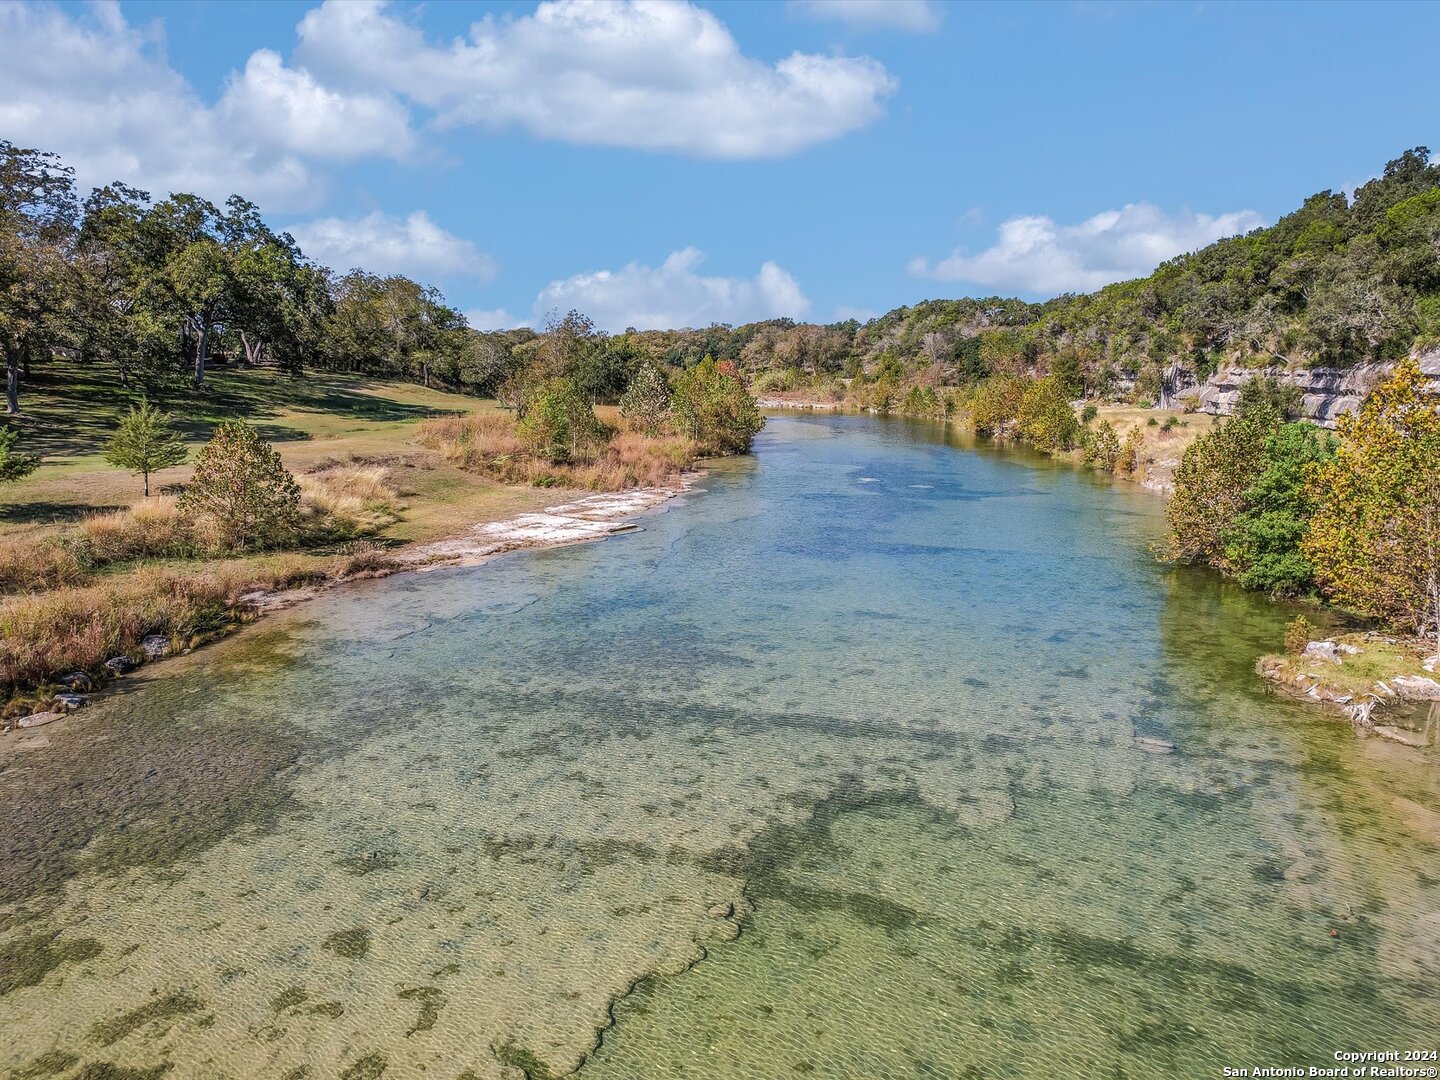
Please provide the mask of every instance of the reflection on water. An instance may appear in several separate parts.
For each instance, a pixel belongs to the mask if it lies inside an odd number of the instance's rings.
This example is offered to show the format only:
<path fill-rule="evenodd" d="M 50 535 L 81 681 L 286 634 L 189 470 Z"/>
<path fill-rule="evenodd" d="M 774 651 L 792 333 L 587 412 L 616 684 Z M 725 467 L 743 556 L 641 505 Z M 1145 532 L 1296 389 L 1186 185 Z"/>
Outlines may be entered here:
<path fill-rule="evenodd" d="M 619 540 L 357 586 L 267 622 L 145 687 L 1 757 L 0 1068 L 13 1076 L 393 1077 L 606 1076 L 1216 1076 L 1223 1064 L 1326 1064 L 1335 1049 L 1424 1045 L 1440 1026 L 1440 793 L 1432 756 L 1352 738 L 1346 727 L 1263 695 L 1250 664 L 1277 641 L 1286 613 L 1200 574 L 1166 572 L 1150 558 L 1159 501 L 1023 454 L 968 448 L 928 425 L 829 417 L 772 420 L 753 460 L 722 463 L 699 494 Z M 1140 753 L 1136 733 L 1178 743 L 1177 755 Z"/>

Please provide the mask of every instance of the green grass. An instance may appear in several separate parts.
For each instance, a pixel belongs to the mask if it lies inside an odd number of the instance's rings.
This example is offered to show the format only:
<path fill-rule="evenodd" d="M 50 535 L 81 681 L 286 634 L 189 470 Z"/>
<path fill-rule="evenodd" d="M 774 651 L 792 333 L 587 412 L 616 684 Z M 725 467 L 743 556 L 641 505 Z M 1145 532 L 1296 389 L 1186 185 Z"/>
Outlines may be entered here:
<path fill-rule="evenodd" d="M 382 458 L 410 480 L 412 512 L 391 534 L 398 541 L 423 540 L 451 534 L 466 525 L 536 508 L 551 498 L 532 492 L 518 493 L 463 473 L 412 442 L 415 426 L 423 419 L 446 415 L 497 411 L 495 402 L 402 382 L 387 382 L 351 374 L 316 372 L 296 380 L 270 368 L 215 368 L 203 392 L 188 390 L 162 403 L 193 450 L 200 448 L 222 419 L 244 418 L 275 446 L 292 472 L 304 472 L 329 459 Z M 109 369 L 59 360 L 37 368 L 22 390 L 20 418 L 6 421 L 19 432 L 22 450 L 41 455 L 41 468 L 20 482 L 0 488 L 0 535 L 47 531 L 91 513 L 126 507 L 142 495 L 139 478 L 104 463 L 104 449 L 122 414 L 140 397 L 118 385 Z M 153 475 L 151 489 L 160 492 L 186 482 L 192 468 L 183 465 Z"/>

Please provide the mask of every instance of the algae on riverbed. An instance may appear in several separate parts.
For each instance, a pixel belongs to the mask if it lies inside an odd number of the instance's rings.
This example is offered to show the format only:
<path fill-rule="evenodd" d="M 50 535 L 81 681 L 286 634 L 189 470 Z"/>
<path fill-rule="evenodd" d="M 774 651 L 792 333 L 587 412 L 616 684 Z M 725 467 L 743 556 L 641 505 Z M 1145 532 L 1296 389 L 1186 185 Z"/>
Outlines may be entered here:
<path fill-rule="evenodd" d="M 78 962 L 37 966 L 38 980 L 0 997 L 0 1073 L 61 1051 L 73 1065 L 273 1076 L 469 1074 L 497 1080 L 508 1067 L 626 1076 L 819 1074 L 962 1075 L 967 1067 L 1018 1076 L 1111 1074 L 1205 1076 L 1267 1048 L 1308 1064 L 1321 1028 L 1341 1042 L 1418 1038 L 1440 962 L 1440 844 L 1419 830 L 1440 799 L 1435 769 L 1266 696 L 1250 664 L 1282 635 L 1284 613 L 1206 576 L 1156 567 L 1145 546 L 1160 525 L 1150 498 L 1017 452 L 969 452 L 945 429 L 849 416 L 773 422 L 754 460 L 719 464 L 700 495 L 610 542 L 357 585 L 250 630 L 114 706 L 98 706 L 12 770 L 37 882 L 15 876 L 0 919 L 0 943 L 94 940 L 101 951 Z M 90 798 L 67 795 L 66 776 L 99 774 L 107 752 L 121 770 Z M 208 1005 L 115 1029 L 176 994 Z M 285 662 L 246 664 L 270 634 L 283 634 Z M 1173 756 L 1137 752 L 1137 733 L 1177 744 Z M 129 830 L 173 840 L 132 845 Z"/>

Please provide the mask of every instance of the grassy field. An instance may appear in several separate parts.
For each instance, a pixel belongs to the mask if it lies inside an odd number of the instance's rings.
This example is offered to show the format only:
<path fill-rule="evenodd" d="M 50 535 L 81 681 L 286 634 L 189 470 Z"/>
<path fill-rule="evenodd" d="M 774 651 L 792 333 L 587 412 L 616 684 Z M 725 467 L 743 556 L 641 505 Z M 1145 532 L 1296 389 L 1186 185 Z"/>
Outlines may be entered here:
<path fill-rule="evenodd" d="M 1204 413 L 1186 413 L 1178 409 L 1159 409 L 1125 405 L 1099 405 L 1097 420 L 1107 420 L 1114 427 L 1121 442 L 1125 441 L 1130 431 L 1138 429 L 1144 435 L 1143 470 L 1134 478 L 1155 490 L 1169 491 L 1173 484 L 1173 476 L 1187 447 L 1214 428 L 1218 418 Z M 1170 431 L 1164 430 L 1165 423 L 1173 421 Z"/>
<path fill-rule="evenodd" d="M 447 464 L 441 456 L 412 442 L 416 423 L 428 417 L 496 411 L 495 403 L 410 384 L 380 382 L 354 375 L 313 373 L 296 380 L 269 369 L 214 370 L 207 390 L 165 403 L 177 427 L 196 450 L 221 420 L 239 417 L 249 421 L 275 446 L 291 471 L 301 475 L 335 460 L 379 460 L 389 467 L 405 499 L 401 520 L 386 531 L 385 540 L 421 541 L 450 535 L 475 522 L 500 519 L 553 502 L 553 493 L 498 484 Z M 137 397 L 116 386 L 110 372 L 58 366 L 39 371 L 22 396 L 22 417 L 13 422 L 25 451 L 42 455 L 41 468 L 22 481 L 0 488 L 0 537 L 40 534 L 62 528 L 87 514 L 129 506 L 141 496 L 140 478 L 105 464 L 103 450 L 120 416 Z M 153 490 L 159 492 L 187 481 L 191 466 L 183 465 L 152 476 Z"/>

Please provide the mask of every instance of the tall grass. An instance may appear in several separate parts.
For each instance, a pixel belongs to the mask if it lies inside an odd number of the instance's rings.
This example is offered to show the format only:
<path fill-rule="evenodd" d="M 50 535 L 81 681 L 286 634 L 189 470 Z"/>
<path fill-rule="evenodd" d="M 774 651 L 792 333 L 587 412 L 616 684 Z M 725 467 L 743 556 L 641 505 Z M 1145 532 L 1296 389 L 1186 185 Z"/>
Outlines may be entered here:
<path fill-rule="evenodd" d="M 417 440 L 462 468 L 508 483 L 579 488 L 601 491 L 613 491 L 661 485 L 672 481 L 695 461 L 698 449 L 691 440 L 675 436 L 648 437 L 636 431 L 620 431 L 605 442 L 582 448 L 570 461 L 556 462 L 530 447 L 521 437 L 511 416 L 487 414 L 437 418 L 422 422 L 417 429 Z"/>
<path fill-rule="evenodd" d="M 372 535 L 398 520 L 399 494 L 393 485 L 389 470 L 382 465 L 336 464 L 297 478 L 301 493 L 302 532 L 311 543 L 353 539 Z"/>
<path fill-rule="evenodd" d="M 44 594 L 0 600 L 0 687 L 11 693 L 34 686 L 74 670 L 96 669 L 115 654 L 134 654 L 144 636 L 158 633 L 180 642 L 221 630 L 240 619 L 239 597 L 254 589 L 282 588 L 327 577 L 325 566 L 296 557 L 262 565 L 241 562 L 214 564 L 199 572 L 154 568 L 87 586 L 58 589 Z"/>
<path fill-rule="evenodd" d="M 156 497 L 137 502 L 126 510 L 88 516 L 80 522 L 85 554 L 97 567 L 141 559 L 194 555 L 197 550 L 196 536 L 191 521 L 177 508 L 177 500 L 172 497 Z"/>

